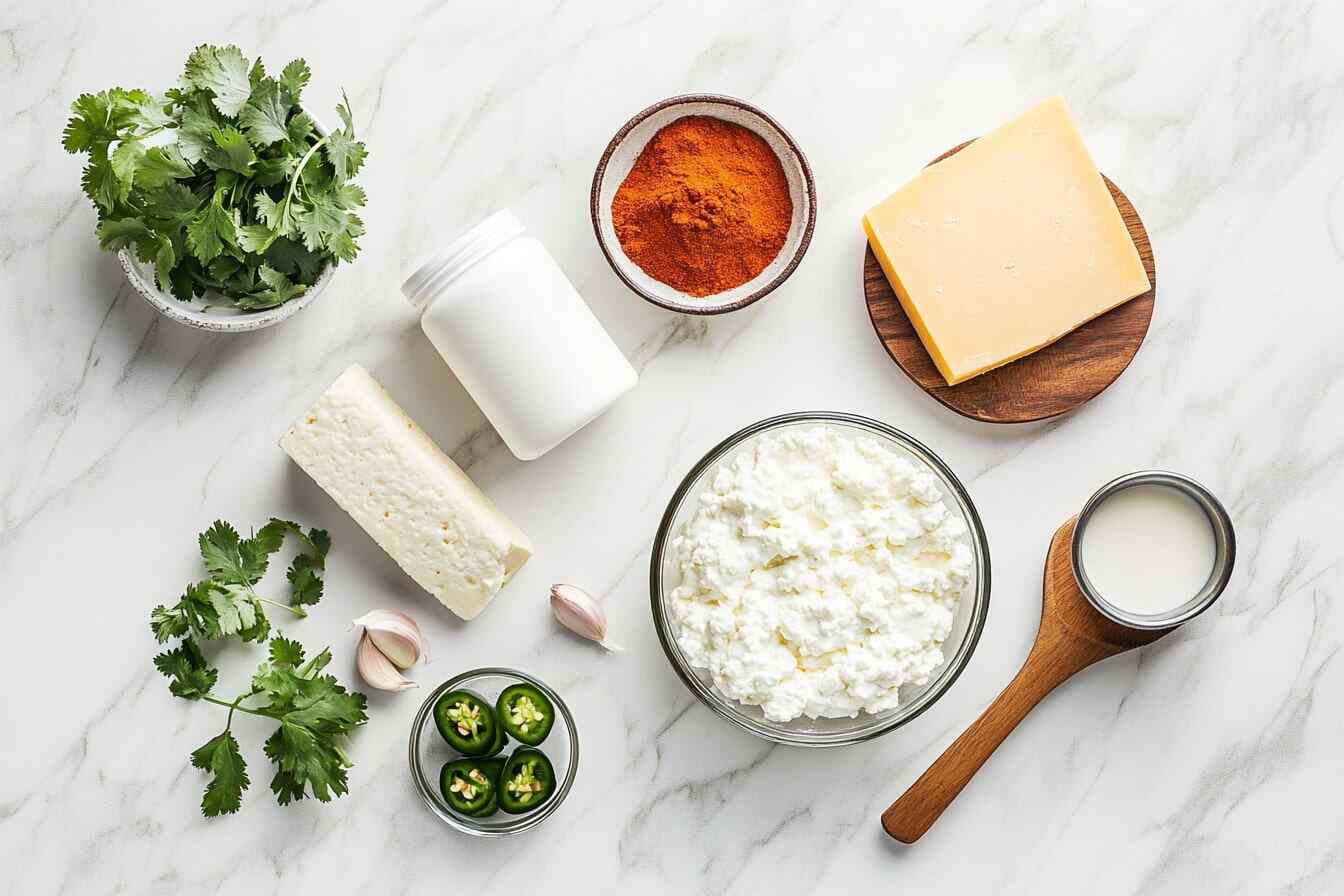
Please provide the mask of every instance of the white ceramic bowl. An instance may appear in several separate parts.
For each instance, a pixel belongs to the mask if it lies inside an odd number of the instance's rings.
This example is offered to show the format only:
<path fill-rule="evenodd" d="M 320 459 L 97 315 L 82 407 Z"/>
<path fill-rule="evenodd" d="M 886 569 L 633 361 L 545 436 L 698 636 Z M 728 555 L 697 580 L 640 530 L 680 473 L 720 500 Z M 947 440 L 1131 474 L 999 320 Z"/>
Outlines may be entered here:
<path fill-rule="evenodd" d="M 227 303 L 226 299 L 208 294 L 184 302 L 158 288 L 153 265 L 141 264 L 127 248 L 118 251 L 118 258 L 133 288 L 162 315 L 181 324 L 201 330 L 220 333 L 235 333 L 259 330 L 279 323 L 292 317 L 315 300 L 332 278 L 336 266 L 328 264 L 314 284 L 300 296 L 274 308 L 257 311 L 243 311 Z"/>
<path fill-rule="evenodd" d="M 816 221 L 816 190 L 810 166 L 796 142 L 776 121 L 760 109 L 740 99 L 719 95 L 694 94 L 674 97 L 658 103 L 637 114 L 616 133 L 600 159 L 594 176 L 590 200 L 593 225 L 599 245 L 617 276 L 636 293 L 653 304 L 675 312 L 700 315 L 720 314 L 746 307 L 771 292 L 793 273 L 808 248 Z M 794 215 L 783 246 L 773 261 L 754 279 L 731 290 L 705 297 L 694 297 L 650 277 L 626 255 L 615 232 L 611 217 L 612 199 L 647 143 L 659 130 L 677 120 L 692 115 L 716 117 L 746 127 L 762 137 L 778 157 L 788 182 Z"/>
<path fill-rule="evenodd" d="M 313 303 L 332 278 L 336 265 L 328 264 L 314 283 L 300 296 L 274 308 L 257 311 L 244 311 L 233 306 L 224 298 L 207 293 L 184 302 L 158 288 L 153 264 L 142 264 L 129 249 L 123 248 L 116 254 L 132 288 L 162 315 L 183 325 L 210 332 L 223 333 L 240 333 L 263 329 L 285 321 Z M 314 132 L 323 137 L 329 132 L 307 108 L 303 109 L 314 120 Z"/>

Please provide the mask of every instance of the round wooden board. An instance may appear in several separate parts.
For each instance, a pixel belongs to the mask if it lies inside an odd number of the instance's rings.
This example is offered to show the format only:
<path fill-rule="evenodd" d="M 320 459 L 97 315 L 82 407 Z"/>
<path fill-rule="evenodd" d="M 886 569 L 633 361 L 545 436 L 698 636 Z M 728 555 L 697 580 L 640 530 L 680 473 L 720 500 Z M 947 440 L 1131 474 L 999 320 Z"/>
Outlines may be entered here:
<path fill-rule="evenodd" d="M 865 251 L 864 290 L 869 313 L 876 333 L 891 357 L 916 385 L 944 405 L 969 418 L 992 423 L 1022 423 L 1049 418 L 1074 409 L 1102 392 L 1126 369 L 1146 336 L 1155 303 L 1156 273 L 1152 250 L 1144 225 L 1126 195 L 1102 175 L 1143 261 L 1152 289 L 1098 317 L 1041 350 L 1009 364 L 953 386 L 947 384 L 924 347 L 870 247 Z M 939 162 L 970 144 L 969 140 L 933 160 Z"/>

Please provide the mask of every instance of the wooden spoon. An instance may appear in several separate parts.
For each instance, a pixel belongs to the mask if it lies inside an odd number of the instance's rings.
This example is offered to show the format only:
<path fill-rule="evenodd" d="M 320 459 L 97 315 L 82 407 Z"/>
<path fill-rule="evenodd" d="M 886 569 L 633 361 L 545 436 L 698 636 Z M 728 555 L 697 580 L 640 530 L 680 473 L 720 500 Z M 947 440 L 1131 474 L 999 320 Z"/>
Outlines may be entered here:
<path fill-rule="evenodd" d="M 977 720 L 976 720 L 882 816 L 883 827 L 890 836 L 908 844 L 920 839 L 1006 737 L 1044 696 L 1071 676 L 1098 661 L 1153 642 L 1174 629 L 1139 630 L 1120 625 L 1103 616 L 1077 588 L 1071 565 L 1071 544 L 1076 516 L 1056 530 L 1045 563 L 1041 622 L 1034 645 L 1019 673 Z"/>

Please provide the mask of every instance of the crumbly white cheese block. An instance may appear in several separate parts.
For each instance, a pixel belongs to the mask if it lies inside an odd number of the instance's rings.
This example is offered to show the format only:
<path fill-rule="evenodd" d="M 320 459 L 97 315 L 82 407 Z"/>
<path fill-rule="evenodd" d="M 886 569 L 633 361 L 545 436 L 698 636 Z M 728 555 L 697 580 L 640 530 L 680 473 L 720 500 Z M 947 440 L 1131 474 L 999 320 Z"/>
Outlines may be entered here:
<path fill-rule="evenodd" d="M 463 619 L 474 619 L 533 552 L 528 539 L 421 429 L 365 369 L 356 364 L 346 370 L 280 440 L 281 448 L 423 588 Z"/>
<path fill-rule="evenodd" d="M 853 717 L 863 710 L 874 714 L 900 705 L 900 687 L 925 685 L 944 662 L 942 646 L 952 629 L 958 605 L 971 580 L 973 560 L 963 519 L 948 506 L 934 474 L 875 439 L 821 426 L 785 429 L 759 436 L 711 470 L 696 509 L 672 543 L 680 579 L 668 606 L 679 647 L 692 666 L 707 671 L 722 694 L 743 704 L 760 706 L 767 719 Z"/>

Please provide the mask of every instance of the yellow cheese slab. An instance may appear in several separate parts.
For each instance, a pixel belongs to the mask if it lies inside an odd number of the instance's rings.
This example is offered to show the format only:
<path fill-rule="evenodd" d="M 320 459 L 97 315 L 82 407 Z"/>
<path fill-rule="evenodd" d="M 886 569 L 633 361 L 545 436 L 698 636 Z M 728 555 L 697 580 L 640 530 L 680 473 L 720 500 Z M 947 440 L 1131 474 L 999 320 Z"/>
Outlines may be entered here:
<path fill-rule="evenodd" d="M 874 252 L 928 352 L 949 384 L 959 383 L 1043 348 L 1095 317 L 1149 290 L 1150 286 L 1143 264 L 1110 194 L 1061 97 L 1044 102 L 944 160 L 933 165 L 864 215 L 864 227 Z"/>

